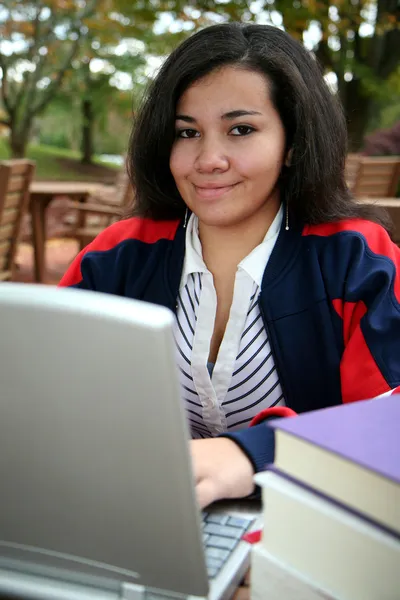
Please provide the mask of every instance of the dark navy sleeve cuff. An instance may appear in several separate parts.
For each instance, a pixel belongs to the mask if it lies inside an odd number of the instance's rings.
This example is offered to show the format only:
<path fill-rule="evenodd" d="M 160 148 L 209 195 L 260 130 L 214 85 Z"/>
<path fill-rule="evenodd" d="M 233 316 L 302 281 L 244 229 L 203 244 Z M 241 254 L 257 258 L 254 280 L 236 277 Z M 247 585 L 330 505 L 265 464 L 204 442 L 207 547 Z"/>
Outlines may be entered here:
<path fill-rule="evenodd" d="M 256 473 L 265 470 L 269 464 L 273 462 L 274 458 L 275 445 L 274 436 L 274 430 L 265 423 L 261 423 L 252 427 L 238 431 L 229 433 L 225 433 L 220 436 L 228 438 L 235 442 L 242 450 L 250 460 Z"/>

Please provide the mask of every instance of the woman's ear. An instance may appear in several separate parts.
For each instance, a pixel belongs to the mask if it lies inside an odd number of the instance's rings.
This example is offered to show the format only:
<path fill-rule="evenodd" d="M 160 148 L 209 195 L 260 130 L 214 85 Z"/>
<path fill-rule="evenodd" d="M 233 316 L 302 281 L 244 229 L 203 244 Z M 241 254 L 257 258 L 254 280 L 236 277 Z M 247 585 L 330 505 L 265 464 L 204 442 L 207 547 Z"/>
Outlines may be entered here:
<path fill-rule="evenodd" d="M 286 156 L 284 163 L 286 167 L 289 167 L 291 165 L 291 161 L 293 152 L 293 148 L 290 148 L 287 153 Z"/>

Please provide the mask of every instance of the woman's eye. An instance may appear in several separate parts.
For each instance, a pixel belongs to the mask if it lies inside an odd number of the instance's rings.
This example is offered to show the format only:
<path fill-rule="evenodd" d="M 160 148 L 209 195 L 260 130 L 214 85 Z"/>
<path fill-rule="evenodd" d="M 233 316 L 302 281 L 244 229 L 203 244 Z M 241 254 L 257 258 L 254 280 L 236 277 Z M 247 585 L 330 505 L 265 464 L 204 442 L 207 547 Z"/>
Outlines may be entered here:
<path fill-rule="evenodd" d="M 235 136 L 244 136 L 248 135 L 254 131 L 254 128 L 246 125 L 238 125 L 231 130 L 231 134 Z"/>
<path fill-rule="evenodd" d="M 180 138 L 195 138 L 198 132 L 196 130 L 192 129 L 182 129 L 177 131 L 177 137 Z"/>

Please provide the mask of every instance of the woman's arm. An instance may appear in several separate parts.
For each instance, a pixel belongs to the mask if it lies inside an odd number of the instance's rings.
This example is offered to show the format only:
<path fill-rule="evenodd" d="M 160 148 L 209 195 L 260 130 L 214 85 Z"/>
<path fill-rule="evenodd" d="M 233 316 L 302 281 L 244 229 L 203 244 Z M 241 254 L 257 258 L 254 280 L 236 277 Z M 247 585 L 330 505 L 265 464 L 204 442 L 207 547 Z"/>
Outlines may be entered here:
<path fill-rule="evenodd" d="M 331 292 L 333 306 L 342 321 L 344 344 L 344 349 L 340 365 L 342 399 L 343 403 L 378 397 L 400 391 L 400 249 L 392 243 L 388 235 L 381 227 L 369 222 L 361 222 L 355 225 L 361 230 L 345 238 L 346 246 L 337 250 L 344 252 L 349 251 L 346 274 L 342 281 L 337 280 L 337 294 Z M 207 448 L 201 439 L 193 452 L 195 474 L 198 487 L 200 504 L 225 497 L 232 498 L 246 495 L 253 490 L 252 479 L 254 472 L 265 469 L 274 459 L 274 440 L 273 431 L 260 421 L 275 416 L 287 416 L 283 414 L 274 415 L 267 410 L 253 421 L 250 429 L 223 435 L 230 443 L 221 445 L 222 438 L 208 440 Z M 280 409 L 284 411 L 294 414 L 289 408 Z M 215 460 L 220 451 L 220 459 Z"/>
<path fill-rule="evenodd" d="M 274 431 L 267 426 L 267 421 L 273 418 L 288 416 L 293 416 L 297 413 L 286 407 L 277 407 L 264 410 L 254 418 L 249 427 L 240 431 L 224 434 L 218 437 L 191 441 L 191 451 L 196 487 L 196 492 L 200 506 L 203 507 L 217 500 L 224 499 L 240 498 L 250 495 L 254 490 L 253 474 L 264 469 L 274 460 Z"/>

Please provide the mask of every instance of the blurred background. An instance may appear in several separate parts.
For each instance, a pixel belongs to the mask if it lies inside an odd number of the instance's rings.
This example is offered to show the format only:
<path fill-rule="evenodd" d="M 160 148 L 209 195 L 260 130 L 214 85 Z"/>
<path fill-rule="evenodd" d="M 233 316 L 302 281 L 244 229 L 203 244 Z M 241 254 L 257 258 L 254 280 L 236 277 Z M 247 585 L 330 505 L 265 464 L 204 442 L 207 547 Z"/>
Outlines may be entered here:
<path fill-rule="evenodd" d="M 313 51 L 322 65 L 333 93 L 339 94 L 347 114 L 350 152 L 363 150 L 370 154 L 400 154 L 400 6 L 397 0 L 274 0 L 266 1 L 218 0 L 214 1 L 134 0 L 3 0 L 0 6 L 0 158 L 28 156 L 36 161 L 36 177 L 72 179 L 82 178 L 113 177 L 109 169 L 121 164 L 121 156 L 126 148 L 132 116 L 145 86 L 165 57 L 182 39 L 197 29 L 207 25 L 231 20 L 272 24 L 284 29 Z"/>
<path fill-rule="evenodd" d="M 42 226 L 38 236 L 48 255 L 49 239 L 67 239 L 60 226 L 73 222 L 70 203 L 71 197 L 83 201 L 110 203 L 101 189 L 95 192 L 76 186 L 80 182 L 93 182 L 109 187 L 108 199 L 113 193 L 119 205 L 125 204 L 127 184 L 118 179 L 123 166 L 133 116 L 146 86 L 170 51 L 186 37 L 198 29 L 214 23 L 237 21 L 271 24 L 286 30 L 313 52 L 321 65 L 332 93 L 339 95 L 344 107 L 348 124 L 349 152 L 346 169 L 350 188 L 361 197 L 399 196 L 400 150 L 400 3 L 396 0 L 54 0 L 3 0 L 0 4 L 0 160 L 26 158 L 34 163 L 33 181 L 46 181 L 47 188 L 28 185 L 31 196 L 22 220 L 21 241 L 30 243 L 30 224 L 35 214 L 40 216 Z M 399 162 L 373 164 L 362 163 L 360 156 L 398 156 Z M 76 247 L 69 246 L 70 257 L 60 256 L 61 263 L 51 281 L 56 281 L 76 251 Z M 21 245 L 16 265 L 23 271 L 26 256 L 32 256 L 32 247 Z M 53 182 L 74 182 L 74 189 L 55 185 L 52 191 L 48 186 Z M 57 248 L 65 250 L 65 243 L 57 242 L 52 247 L 53 256 Z M 91 239 L 95 233 L 92 229 L 90 235 L 80 236 L 80 244 Z M 91 214 L 92 222 L 99 222 L 99 213 Z M 11 227 L 7 224 L 8 239 L 12 240 Z M 367 186 L 363 170 L 369 177 Z"/>

